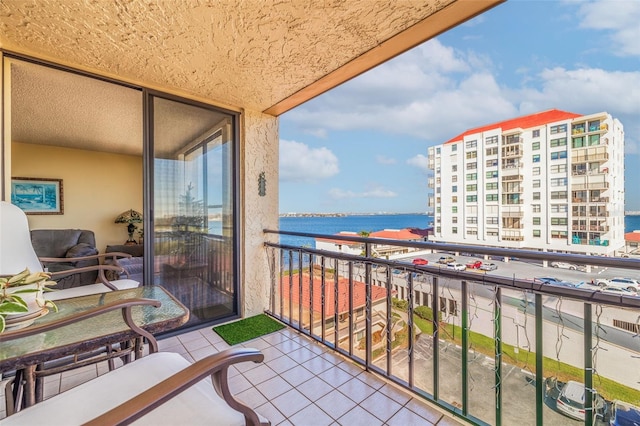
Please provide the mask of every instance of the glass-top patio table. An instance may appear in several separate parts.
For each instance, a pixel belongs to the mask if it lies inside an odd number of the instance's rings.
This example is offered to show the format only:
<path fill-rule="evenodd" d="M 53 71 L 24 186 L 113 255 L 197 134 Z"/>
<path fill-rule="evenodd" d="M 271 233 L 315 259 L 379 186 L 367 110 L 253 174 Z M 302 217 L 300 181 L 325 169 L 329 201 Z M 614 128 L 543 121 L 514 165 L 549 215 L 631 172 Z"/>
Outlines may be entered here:
<path fill-rule="evenodd" d="M 140 334 L 131 329 L 124 320 L 124 309 L 119 308 L 86 319 L 26 337 L 12 338 L 13 330 L 0 334 L 0 373 L 16 370 L 16 379 L 20 378 L 24 385 L 24 405 L 28 407 L 40 399 L 41 390 L 36 391 L 36 377 L 51 374 L 40 371 L 46 362 L 86 353 L 120 343 L 134 341 L 138 343 L 132 351 L 137 357 L 142 355 L 142 350 Z M 189 310 L 161 286 L 142 286 L 137 288 L 84 296 L 56 301 L 58 312 L 51 311 L 35 319 L 24 331 L 70 319 L 79 314 L 88 312 L 97 307 L 106 307 L 133 299 L 150 299 L 160 302 L 159 308 L 151 305 L 132 306 L 130 310 L 133 323 L 152 335 L 171 330 L 185 324 L 189 317 Z M 83 364 L 77 362 L 74 367 Z"/>

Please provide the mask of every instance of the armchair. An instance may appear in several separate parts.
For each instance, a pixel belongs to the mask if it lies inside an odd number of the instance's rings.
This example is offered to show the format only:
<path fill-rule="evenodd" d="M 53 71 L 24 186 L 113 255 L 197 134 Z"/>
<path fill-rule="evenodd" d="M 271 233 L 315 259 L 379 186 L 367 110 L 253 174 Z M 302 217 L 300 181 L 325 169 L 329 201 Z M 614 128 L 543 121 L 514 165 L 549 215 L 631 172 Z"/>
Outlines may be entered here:
<path fill-rule="evenodd" d="M 42 263 L 65 263 L 66 258 L 53 258 L 47 257 L 39 258 L 33 247 L 27 219 L 25 213 L 19 208 L 8 202 L 0 201 L 0 275 L 13 275 L 27 268 L 32 272 L 44 271 Z M 55 300 L 89 294 L 99 293 L 114 290 L 137 287 L 139 282 L 129 279 L 123 279 L 111 281 L 106 279 L 104 272 L 110 270 L 120 272 L 124 271 L 121 267 L 113 265 L 100 265 L 98 259 L 108 257 L 128 257 L 128 254 L 120 253 L 109 253 L 103 255 L 95 254 L 95 255 L 75 257 L 73 262 L 89 261 L 96 262 L 91 266 L 73 267 L 50 273 L 54 280 L 75 274 L 88 272 L 97 273 L 100 282 L 96 283 L 95 277 L 92 281 L 80 283 L 83 285 L 63 288 L 49 294 L 48 299 Z M 87 248 L 83 245 L 79 251 Z"/>
<path fill-rule="evenodd" d="M 238 362 L 262 362 L 265 356 L 256 349 L 242 348 L 233 348 L 204 358 L 192 364 L 177 353 L 157 352 L 158 346 L 154 336 L 137 326 L 132 320 L 131 307 L 138 305 L 160 306 L 160 302 L 149 299 L 130 299 L 100 306 L 89 311 L 81 312 L 68 319 L 0 334 L 0 342 L 37 334 L 116 310 L 122 310 L 122 315 L 128 327 L 149 342 L 149 355 L 132 362 L 37 404 L 22 410 L 2 420 L 2 425 L 49 424 L 71 424 L 104 425 L 128 424 L 137 420 L 137 424 L 157 425 L 162 424 L 198 424 L 267 426 L 271 423 L 257 414 L 254 410 L 235 399 L 229 388 L 228 369 Z"/>

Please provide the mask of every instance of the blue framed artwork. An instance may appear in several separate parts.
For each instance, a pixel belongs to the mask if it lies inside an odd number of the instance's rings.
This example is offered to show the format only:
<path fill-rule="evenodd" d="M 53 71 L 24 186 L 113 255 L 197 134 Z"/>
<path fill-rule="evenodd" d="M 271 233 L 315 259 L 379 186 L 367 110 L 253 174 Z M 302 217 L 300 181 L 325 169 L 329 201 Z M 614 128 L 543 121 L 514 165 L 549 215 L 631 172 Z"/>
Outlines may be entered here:
<path fill-rule="evenodd" d="M 41 215 L 51 214 L 52 215 L 60 215 L 64 214 L 63 199 L 63 184 L 62 179 L 34 178 L 13 177 L 11 184 L 11 203 L 22 209 L 26 214 Z"/>

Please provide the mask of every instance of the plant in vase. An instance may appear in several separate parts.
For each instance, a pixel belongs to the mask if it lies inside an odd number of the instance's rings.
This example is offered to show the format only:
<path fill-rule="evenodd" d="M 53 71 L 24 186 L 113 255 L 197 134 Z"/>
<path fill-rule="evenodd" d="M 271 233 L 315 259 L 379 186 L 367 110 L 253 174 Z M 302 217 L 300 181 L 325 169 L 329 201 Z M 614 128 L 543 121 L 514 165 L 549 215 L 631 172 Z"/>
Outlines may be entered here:
<path fill-rule="evenodd" d="M 45 308 L 49 307 L 57 311 L 57 307 L 52 301 L 44 299 L 43 292 L 50 291 L 49 286 L 56 285 L 55 281 L 50 280 L 50 275 L 43 272 L 39 272 L 31 273 L 27 268 L 25 270 L 11 277 L 0 277 L 0 333 L 4 331 L 8 320 L 32 312 L 37 312 L 41 311 Z"/>

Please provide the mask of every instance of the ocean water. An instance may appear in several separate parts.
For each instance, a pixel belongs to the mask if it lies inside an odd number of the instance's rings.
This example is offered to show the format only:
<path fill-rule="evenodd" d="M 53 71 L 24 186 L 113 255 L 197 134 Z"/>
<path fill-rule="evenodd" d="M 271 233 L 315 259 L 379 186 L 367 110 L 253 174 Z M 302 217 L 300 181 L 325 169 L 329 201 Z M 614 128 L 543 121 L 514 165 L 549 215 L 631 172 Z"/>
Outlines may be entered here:
<path fill-rule="evenodd" d="M 353 215 L 337 217 L 320 216 L 314 217 L 281 217 L 279 223 L 279 229 L 289 231 L 323 234 L 335 234 L 342 231 L 360 232 L 363 231 L 373 232 L 385 229 L 402 229 L 412 227 L 425 229 L 433 222 L 433 217 L 425 214 L 394 214 L 392 215 Z M 314 239 L 294 236 L 281 236 L 280 240 L 282 244 L 315 246 Z"/>
<path fill-rule="evenodd" d="M 400 229 L 412 227 L 423 228 L 429 227 L 433 221 L 433 217 L 425 214 L 395 214 L 391 215 L 355 215 L 336 217 L 319 216 L 315 217 L 281 217 L 279 222 L 280 230 L 324 234 L 333 234 L 343 231 L 359 232 L 364 231 L 372 232 L 387 229 Z M 292 236 L 281 236 L 281 244 L 314 246 L 314 239 Z M 631 232 L 635 230 L 640 230 L 640 216 L 625 216 L 625 232 Z"/>

